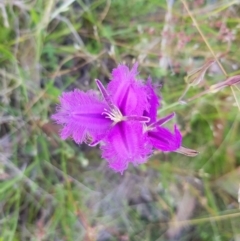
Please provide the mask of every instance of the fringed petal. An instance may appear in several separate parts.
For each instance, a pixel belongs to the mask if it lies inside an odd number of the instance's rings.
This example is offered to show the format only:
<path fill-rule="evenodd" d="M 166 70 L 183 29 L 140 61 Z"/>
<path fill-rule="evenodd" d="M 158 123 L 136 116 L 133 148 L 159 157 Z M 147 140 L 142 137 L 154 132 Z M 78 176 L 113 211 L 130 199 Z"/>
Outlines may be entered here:
<path fill-rule="evenodd" d="M 56 121 L 59 124 L 63 125 L 63 128 L 61 132 L 61 138 L 65 139 L 71 136 L 76 143 L 82 143 L 87 137 L 91 137 L 92 141 L 98 140 L 104 137 L 110 128 L 112 122 L 108 119 L 102 114 L 108 106 L 105 102 L 99 99 L 96 95 L 91 92 L 85 93 L 79 90 L 74 90 L 74 91 L 63 93 L 60 99 L 60 104 L 57 109 L 57 114 L 52 115 L 52 119 Z"/>
<path fill-rule="evenodd" d="M 146 160 L 147 156 L 150 152 L 150 150 L 146 144 L 146 134 L 143 134 L 142 124 L 134 121 L 123 121 L 115 125 L 109 133 L 107 137 L 103 140 L 104 144 L 101 148 L 102 150 L 102 157 L 106 159 L 109 163 L 109 167 L 118 172 L 123 173 L 124 170 L 127 169 L 129 161 L 135 165 L 142 163 Z"/>
<path fill-rule="evenodd" d="M 176 124 L 174 128 L 174 133 L 172 133 L 167 129 L 162 127 L 158 127 L 154 130 L 152 131 L 148 131 L 148 139 L 150 143 L 153 147 L 162 151 L 175 151 L 179 149 L 181 145 L 182 141 L 182 137 L 180 131 L 178 130 Z"/>
<path fill-rule="evenodd" d="M 124 65 L 120 65 L 115 69 L 113 70 L 112 75 L 113 76 L 112 80 L 108 85 L 107 89 L 111 96 L 115 105 L 119 108 L 121 112 L 124 116 L 131 115 L 142 115 L 144 110 L 147 108 L 148 103 L 147 99 L 147 95 L 145 87 L 140 80 L 136 80 L 137 68 L 137 64 L 135 64 L 131 72 L 128 67 Z"/>

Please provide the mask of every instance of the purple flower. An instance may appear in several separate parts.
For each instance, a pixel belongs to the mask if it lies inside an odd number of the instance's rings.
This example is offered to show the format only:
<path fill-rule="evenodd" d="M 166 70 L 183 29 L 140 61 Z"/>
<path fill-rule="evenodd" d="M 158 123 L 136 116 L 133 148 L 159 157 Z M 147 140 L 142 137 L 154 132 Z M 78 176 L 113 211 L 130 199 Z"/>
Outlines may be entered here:
<path fill-rule="evenodd" d="M 109 161 L 109 166 L 116 171 L 123 172 L 127 167 L 129 162 L 136 164 L 146 158 L 150 151 L 147 147 L 146 140 L 146 134 L 143 133 L 143 128 L 142 123 L 149 121 L 149 118 L 143 115 L 144 110 L 146 109 L 148 104 L 147 95 L 144 84 L 140 81 L 136 80 L 137 68 L 136 63 L 131 71 L 124 65 L 121 65 L 112 72 L 113 78 L 106 89 L 99 80 L 95 81 L 103 97 L 103 100 L 91 92 L 84 93 L 78 89 L 68 93 L 64 93 L 60 98 L 60 105 L 56 113 L 52 117 L 57 123 L 63 125 L 60 138 L 65 139 L 68 137 L 72 137 L 76 143 L 88 142 L 91 140 L 90 145 L 94 145 L 102 141 L 102 147 L 103 156 Z"/>
<path fill-rule="evenodd" d="M 95 80 L 103 98 L 91 91 L 85 93 L 79 90 L 75 90 L 67 93 L 63 93 L 60 99 L 60 104 L 57 109 L 57 113 L 52 116 L 55 121 L 63 126 L 60 134 L 62 139 L 72 137 L 75 142 L 79 144 L 85 142 L 92 146 L 101 143 L 102 157 L 108 161 L 110 168 L 117 172 L 123 173 L 127 168 L 129 163 L 137 165 L 145 162 L 154 149 L 158 149 L 162 151 L 176 151 L 182 153 L 185 151 L 181 148 L 182 136 L 175 125 L 174 134 L 167 129 L 162 127 L 163 124 L 173 118 L 174 113 L 161 119 L 157 120 L 157 110 L 159 106 L 159 98 L 156 94 L 150 78 L 145 85 L 141 80 L 136 80 L 137 70 L 137 65 L 136 63 L 130 71 L 126 65 L 119 65 L 112 73 L 112 79 L 106 89 L 99 80 Z"/>

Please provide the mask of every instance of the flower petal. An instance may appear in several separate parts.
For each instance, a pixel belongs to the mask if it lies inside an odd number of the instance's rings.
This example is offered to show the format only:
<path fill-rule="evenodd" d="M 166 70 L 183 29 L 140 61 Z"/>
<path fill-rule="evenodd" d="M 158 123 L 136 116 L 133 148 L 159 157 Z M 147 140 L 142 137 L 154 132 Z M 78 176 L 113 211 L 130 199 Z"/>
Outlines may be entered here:
<path fill-rule="evenodd" d="M 135 64 L 131 72 L 128 67 L 124 65 L 120 65 L 115 69 L 113 70 L 112 75 L 113 76 L 112 80 L 108 85 L 107 89 L 111 96 L 115 105 L 119 108 L 121 112 L 124 116 L 131 115 L 142 115 L 145 108 L 147 108 L 147 95 L 145 87 L 140 80 L 136 80 L 137 68 L 137 64 Z"/>
<path fill-rule="evenodd" d="M 147 109 L 144 111 L 144 115 L 150 118 L 150 120 L 149 124 L 156 122 L 157 114 L 157 110 L 160 105 L 159 100 L 160 99 L 157 95 L 156 93 L 153 85 L 150 78 L 149 78 L 145 87 L 146 88 L 148 103 Z"/>
<path fill-rule="evenodd" d="M 170 114 L 162 118 L 161 118 L 155 122 L 153 123 L 149 126 L 151 128 L 152 126 L 152 128 L 164 125 L 166 123 L 172 119 L 175 115 L 175 114 L 174 112 Z"/>
<path fill-rule="evenodd" d="M 148 139 L 152 146 L 162 151 L 175 151 L 180 148 L 182 141 L 182 137 L 180 132 L 175 125 L 174 132 L 175 133 L 171 133 L 168 129 L 161 127 L 156 128 L 154 131 L 148 131 Z"/>
<path fill-rule="evenodd" d="M 124 121 L 116 124 L 109 133 L 107 137 L 103 140 L 104 144 L 101 148 L 102 150 L 102 157 L 107 159 L 110 168 L 111 168 L 117 172 L 123 173 L 124 170 L 128 168 L 128 163 L 131 162 L 136 165 L 145 162 L 147 156 L 150 152 L 150 150 L 146 144 L 146 134 L 143 134 L 142 124 L 138 122 L 132 121 Z"/>
<path fill-rule="evenodd" d="M 108 108 L 107 104 L 99 99 L 94 93 L 90 92 L 85 93 L 79 90 L 74 89 L 74 91 L 63 93 L 60 99 L 60 104 L 57 110 L 57 113 L 52 116 L 52 119 L 56 121 L 58 124 L 62 124 L 64 126 L 61 132 L 61 138 L 65 139 L 71 136 L 76 143 L 82 143 L 87 137 L 91 137 L 92 140 L 95 141 L 104 137 L 109 129 L 112 123 L 109 119 L 105 118 L 102 114 L 106 108 Z"/>

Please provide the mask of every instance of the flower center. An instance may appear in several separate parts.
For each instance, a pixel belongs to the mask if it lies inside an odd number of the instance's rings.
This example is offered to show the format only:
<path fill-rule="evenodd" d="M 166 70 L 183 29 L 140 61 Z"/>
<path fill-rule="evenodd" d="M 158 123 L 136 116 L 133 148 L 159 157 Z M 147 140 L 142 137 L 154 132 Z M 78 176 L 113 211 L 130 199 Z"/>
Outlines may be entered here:
<path fill-rule="evenodd" d="M 126 120 L 126 119 L 122 114 L 120 110 L 115 106 L 113 106 L 115 107 L 109 110 L 105 109 L 104 108 L 104 112 L 101 114 L 105 114 L 107 116 L 105 117 L 111 119 L 114 123 L 115 124 L 122 121 Z"/>

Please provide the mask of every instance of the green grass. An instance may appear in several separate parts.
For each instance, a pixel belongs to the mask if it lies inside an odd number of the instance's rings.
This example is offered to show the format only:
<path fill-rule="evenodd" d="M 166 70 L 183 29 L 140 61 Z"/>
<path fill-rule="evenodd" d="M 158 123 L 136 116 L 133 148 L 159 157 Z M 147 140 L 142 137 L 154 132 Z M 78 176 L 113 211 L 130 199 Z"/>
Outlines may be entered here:
<path fill-rule="evenodd" d="M 201 66 L 213 56 L 181 1 L 176 1 L 172 8 L 172 17 L 170 23 L 164 19 L 169 8 L 164 0 L 139 0 L 130 1 L 114 0 L 86 1 L 76 0 L 34 0 L 14 0 L 0 2 L 0 187 L 0 241 L 40 241 L 67 240 L 71 241 L 144 240 L 149 241 L 162 240 L 237 240 L 240 235 L 239 226 L 240 216 L 238 200 L 238 191 L 240 180 L 240 154 L 239 149 L 240 117 L 237 102 L 240 103 L 239 87 L 227 87 L 216 93 L 205 94 L 185 104 L 178 103 L 178 99 L 186 87 L 184 79 L 188 72 Z M 119 63 L 125 63 L 131 66 L 134 60 L 138 60 L 141 77 L 145 79 L 150 75 L 156 84 L 164 84 L 161 90 L 162 107 L 159 111 L 159 115 L 176 112 L 176 120 L 184 136 L 183 145 L 201 152 L 195 159 L 175 153 L 156 154 L 145 164 L 138 167 L 131 167 L 121 176 L 108 169 L 105 160 L 101 160 L 98 147 L 91 148 L 85 145 L 78 146 L 72 140 L 62 141 L 58 135 L 58 127 L 49 119 L 58 102 L 58 97 L 62 92 L 78 88 L 83 90 L 96 89 L 93 79 L 97 78 L 107 83 L 111 75 L 111 70 Z M 208 43 L 217 56 L 222 55 L 221 62 L 228 76 L 239 74 L 240 59 L 239 50 L 240 33 L 239 28 L 239 16 L 240 8 L 236 1 L 208 1 L 204 4 L 197 5 L 197 1 L 186 1 Z M 214 84 L 224 81 L 227 77 L 215 63 L 205 76 L 204 84 L 191 87 L 184 99 L 191 99 Z M 229 33 L 234 32 L 234 38 L 229 43 L 224 41 L 220 29 L 225 23 Z M 166 69 L 161 61 L 161 56 L 167 56 L 170 67 Z M 190 37 L 188 43 L 181 43 L 186 37 Z"/>

